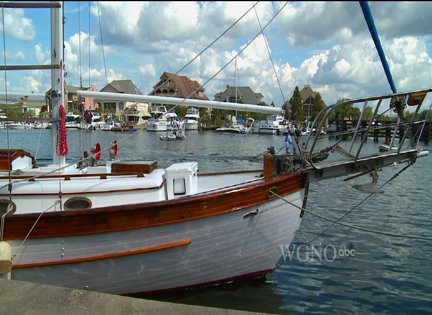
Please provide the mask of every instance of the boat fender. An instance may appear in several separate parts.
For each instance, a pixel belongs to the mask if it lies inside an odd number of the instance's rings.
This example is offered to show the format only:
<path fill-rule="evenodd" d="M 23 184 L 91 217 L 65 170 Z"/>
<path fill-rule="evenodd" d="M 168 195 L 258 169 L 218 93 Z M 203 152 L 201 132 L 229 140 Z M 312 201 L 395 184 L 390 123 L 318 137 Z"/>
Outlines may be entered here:
<path fill-rule="evenodd" d="M 3 274 L 9 274 L 12 268 L 12 253 L 10 245 L 6 242 L 2 241 L 0 241 L 0 276 Z"/>
<path fill-rule="evenodd" d="M 97 143 L 96 145 L 95 152 L 95 156 L 96 160 L 100 160 L 101 158 L 101 147 L 100 143 Z"/>
<path fill-rule="evenodd" d="M 115 140 L 109 150 L 109 158 L 110 160 L 114 160 L 117 155 L 118 152 L 117 143 Z"/>
<path fill-rule="evenodd" d="M 118 141 L 114 140 L 114 144 L 113 147 L 114 151 L 114 155 L 117 156 L 118 152 L 118 147 L 117 142 Z"/>

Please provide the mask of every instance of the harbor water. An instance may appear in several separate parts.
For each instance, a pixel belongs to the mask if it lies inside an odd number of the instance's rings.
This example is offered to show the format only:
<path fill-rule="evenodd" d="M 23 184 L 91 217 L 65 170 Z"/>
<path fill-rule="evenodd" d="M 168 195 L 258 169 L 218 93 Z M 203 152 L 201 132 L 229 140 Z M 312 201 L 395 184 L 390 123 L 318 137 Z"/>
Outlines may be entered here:
<path fill-rule="evenodd" d="M 280 244 L 281 258 L 274 272 L 264 277 L 206 288 L 195 289 L 177 293 L 147 297 L 166 301 L 259 312 L 290 314 L 432 314 L 432 198 L 431 183 L 432 154 L 417 160 L 413 165 L 404 169 L 406 164 L 392 166 L 379 171 L 378 187 L 383 192 L 371 195 L 354 189 L 351 185 L 371 182 L 370 176 L 364 176 L 348 181 L 338 178 L 312 183 L 310 187 L 305 216 L 292 245 Z M 163 141 L 158 137 L 164 133 L 153 133 L 143 130 L 135 132 L 116 132 L 68 130 L 69 155 L 67 161 L 78 161 L 86 150 L 98 143 L 102 146 L 102 158 L 108 158 L 108 146 L 115 140 L 118 144 L 120 159 L 158 160 L 158 167 L 165 167 L 174 162 L 197 161 L 201 172 L 242 169 L 257 169 L 262 167 L 262 156 L 272 145 L 278 152 L 283 146 L 284 137 L 275 135 L 239 134 L 225 134 L 212 131 L 188 131 L 184 140 Z M 48 161 L 52 153 L 50 130 L 10 130 L 0 129 L 0 148 L 24 148 L 40 161 Z M 369 139 L 365 145 L 367 150 L 378 152 L 378 144 Z M 336 220 L 343 216 L 342 223 L 366 229 L 361 230 L 338 224 L 333 225 L 329 220 Z M 432 151 L 432 145 L 424 145 L 423 149 Z"/>

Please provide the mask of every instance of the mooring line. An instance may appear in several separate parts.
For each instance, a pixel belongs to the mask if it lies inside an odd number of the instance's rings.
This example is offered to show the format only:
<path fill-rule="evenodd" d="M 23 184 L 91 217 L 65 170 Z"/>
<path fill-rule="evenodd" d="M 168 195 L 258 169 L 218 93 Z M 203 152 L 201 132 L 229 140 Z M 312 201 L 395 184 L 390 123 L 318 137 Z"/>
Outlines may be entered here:
<path fill-rule="evenodd" d="M 338 224 L 350 228 L 358 230 L 375 234 L 389 236 L 393 237 L 413 239 L 428 240 L 432 240 L 432 237 L 398 234 L 388 232 L 384 232 L 366 228 L 352 225 L 347 223 L 339 222 L 340 219 L 333 219 L 327 218 L 314 212 L 298 206 L 287 200 L 285 198 L 270 190 L 269 192 L 273 194 L 287 203 L 305 212 L 322 219 L 326 221 L 332 222 L 334 224 Z M 310 243 L 317 238 L 316 237 L 308 242 Z M 323 234 L 322 232 L 317 235 Z"/>
<path fill-rule="evenodd" d="M 375 193 L 370 193 L 369 195 L 362 200 L 356 205 L 351 209 L 339 218 L 338 217 L 337 222 L 341 221 L 341 220 L 362 204 L 371 197 Z M 404 171 L 414 163 L 411 161 L 407 165 L 394 175 L 377 189 L 377 192 L 391 181 L 397 177 Z M 315 236 L 309 243 L 313 241 L 322 234 L 327 231 L 337 223 L 333 223 L 326 228 Z"/>

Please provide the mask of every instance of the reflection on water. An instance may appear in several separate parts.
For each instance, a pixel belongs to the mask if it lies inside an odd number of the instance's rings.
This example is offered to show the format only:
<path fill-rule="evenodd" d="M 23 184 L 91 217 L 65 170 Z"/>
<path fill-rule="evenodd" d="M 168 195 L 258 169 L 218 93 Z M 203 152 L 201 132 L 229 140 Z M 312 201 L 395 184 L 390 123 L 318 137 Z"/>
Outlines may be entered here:
<path fill-rule="evenodd" d="M 307 244 L 312 240 L 314 245 L 339 247 L 343 244 L 351 244 L 355 250 L 355 257 L 338 257 L 332 261 L 322 259 L 300 260 L 296 257 L 281 259 L 274 273 L 264 278 L 233 283 L 205 289 L 199 289 L 152 298 L 175 302 L 262 312 L 324 314 L 381 313 L 432 314 L 432 241 L 394 237 L 363 232 L 336 225 L 322 233 L 330 224 L 307 213 L 293 244 Z M 402 165 L 387 168 L 379 172 L 378 186 L 389 181 L 382 189 L 384 193 L 375 195 L 363 201 L 369 195 L 353 189 L 352 185 L 370 182 L 370 176 L 364 176 L 347 182 L 339 178 L 311 184 L 307 209 L 329 218 L 338 218 L 352 210 L 342 221 L 350 224 L 396 234 L 432 236 L 432 195 L 430 189 L 432 155 L 422 158 L 393 180 L 388 181 L 402 169 Z M 98 142 L 102 145 L 104 159 L 108 156 L 107 148 L 115 139 L 119 146 L 119 157 L 123 159 L 135 159 L 156 160 L 161 168 L 173 162 L 198 160 L 200 172 L 237 169 L 254 169 L 261 168 L 263 153 L 272 145 L 278 152 L 283 146 L 283 136 L 228 134 L 192 131 L 187 133 L 185 140 L 161 141 L 158 133 L 150 133 L 143 131 L 133 133 L 87 132 L 73 130 L 68 132 L 70 153 L 68 160 L 75 161 L 80 158 L 83 151 Z M 24 148 L 40 158 L 50 159 L 52 145 L 49 130 L 10 130 L 7 135 L 5 130 L 0 130 L 0 147 Z M 366 144 L 367 151 L 378 153 L 378 145 L 369 140 Z M 424 148 L 432 151 L 432 147 Z M 345 147 L 351 144 L 346 142 Z"/>
<path fill-rule="evenodd" d="M 242 310 L 244 311 L 268 313 L 283 313 L 283 296 L 274 293 L 274 286 L 263 277 L 242 280 L 211 287 L 206 287 L 154 296 L 143 296 L 143 298 L 154 299 L 161 301 L 185 304 L 199 305 L 203 306 Z"/>

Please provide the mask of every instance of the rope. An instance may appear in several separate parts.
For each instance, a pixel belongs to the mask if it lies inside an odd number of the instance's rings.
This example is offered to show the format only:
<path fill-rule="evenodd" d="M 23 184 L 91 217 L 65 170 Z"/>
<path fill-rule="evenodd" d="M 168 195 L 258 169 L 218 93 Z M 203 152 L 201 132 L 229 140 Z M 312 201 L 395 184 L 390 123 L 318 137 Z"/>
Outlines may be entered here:
<path fill-rule="evenodd" d="M 59 132 L 59 138 L 57 144 L 57 154 L 61 156 L 66 156 L 68 153 L 68 148 L 67 137 L 66 128 L 65 117 L 66 115 L 65 110 L 63 104 L 61 104 L 59 110 L 59 128 L 58 126 Z"/>
<path fill-rule="evenodd" d="M 104 48 L 102 32 L 101 21 L 101 15 L 99 10 L 98 1 L 96 1 L 96 5 L 98 14 L 98 18 L 100 34 L 101 39 L 102 53 L 104 65 L 105 75 L 106 83 L 108 84 L 107 72 L 105 58 Z M 89 36 L 90 38 L 90 35 Z"/>
<path fill-rule="evenodd" d="M 78 22 L 79 40 L 79 68 L 80 86 L 81 90 L 82 88 L 82 72 L 81 59 L 82 61 L 81 54 L 81 31 L 80 14 L 80 1 L 78 1 Z M 90 37 L 90 34 L 89 35 Z"/>
<path fill-rule="evenodd" d="M 22 252 L 24 249 L 24 245 L 29 236 L 36 226 L 42 215 L 54 207 L 58 204 L 61 204 L 61 201 L 58 200 L 54 202 L 54 204 L 39 214 L 38 218 L 36 220 L 23 240 L 20 245 L 20 247 L 22 248 Z M 13 261 L 17 254 L 15 254 L 14 256 L 13 254 L 12 261 Z"/>
<path fill-rule="evenodd" d="M 200 52 L 193 58 L 181 68 L 177 71 L 174 73 L 177 75 L 187 67 L 195 60 L 199 57 L 208 49 L 212 46 L 239 22 L 260 2 L 255 2 L 252 6 L 230 26 L 220 35 L 209 44 Z M 160 87 L 167 86 L 172 79 L 172 77 L 171 77 L 167 80 Z M 191 95 L 196 92 L 195 90 Z M 177 106 L 175 104 L 174 108 Z"/>
<path fill-rule="evenodd" d="M 278 85 L 283 101 L 283 104 L 285 104 L 285 98 L 282 89 L 277 73 L 276 68 L 273 61 L 269 46 L 265 35 L 259 18 L 256 8 L 254 7 L 255 14 L 263 36 L 264 42 L 266 46 L 267 51 L 272 65 L 273 71 L 275 75 Z"/>
<path fill-rule="evenodd" d="M 89 74 L 88 81 L 88 85 L 90 88 L 91 84 L 91 35 L 91 12 L 90 14 L 91 8 L 90 10 L 91 5 L 91 1 L 88 1 L 88 8 L 89 6 L 88 15 L 88 24 L 89 28 L 88 33 L 88 55 L 89 65 L 88 76 Z"/>
<path fill-rule="evenodd" d="M 192 92 L 186 97 L 184 98 L 182 102 L 189 98 L 194 94 L 202 87 L 206 85 L 218 75 L 226 68 L 242 53 L 252 44 L 257 37 L 263 33 L 263 32 L 273 21 L 280 13 L 285 7 L 288 3 L 289 2 L 285 2 L 285 3 L 272 17 L 250 41 L 234 56 L 220 69 L 214 74 L 198 88 Z M 170 111 L 180 105 L 179 103 L 172 108 L 171 107 Z M 255 6 L 256 5 L 254 5 L 251 9 Z"/>
<path fill-rule="evenodd" d="M 7 211 L 3 214 L 1 218 L 0 233 L 0 241 L 3 241 L 4 231 L 4 222 L 6 215 L 10 213 L 13 209 L 13 204 L 10 202 L 7 207 Z"/>
<path fill-rule="evenodd" d="M 300 210 L 310 214 L 326 221 L 333 222 L 331 223 L 337 224 L 353 229 L 375 234 L 389 236 L 393 237 L 413 239 L 428 240 L 432 240 L 432 237 L 424 236 L 409 235 L 392 233 L 388 232 L 384 232 L 357 226 L 341 222 L 339 222 L 339 219 L 333 219 L 327 218 L 314 212 L 298 206 L 287 200 L 283 197 L 279 195 L 271 190 L 269 192 L 291 205 Z M 308 242 L 311 243 L 315 238 Z"/>
<path fill-rule="evenodd" d="M 407 165 L 394 175 L 377 189 L 379 190 L 389 183 L 391 181 L 397 177 L 404 171 L 413 164 L 413 162 L 409 162 L 408 165 Z M 357 208 L 374 194 L 375 193 L 371 193 L 361 201 L 350 210 L 340 217 L 337 221 L 338 222 Z M 309 243 L 310 243 L 323 233 L 330 229 L 330 228 L 334 226 L 335 223 L 333 223 L 326 228 L 315 236 Z"/>
<path fill-rule="evenodd" d="M 2 2 L 2 27 L 3 43 L 3 47 L 4 65 L 6 66 L 7 62 L 6 54 L 6 50 L 5 29 L 5 19 L 3 1 Z M 7 86 L 7 72 L 5 69 L 4 74 L 4 79 L 5 89 L 6 99 L 5 103 L 7 104 L 8 103 L 7 96 L 8 91 Z M 13 199 L 12 198 L 11 194 L 12 182 L 10 176 L 11 178 L 11 171 L 8 167 L 9 187 L 9 200 Z M 9 129 L 7 125 L 6 127 L 6 133 L 7 145 L 8 151 L 10 148 L 10 142 Z M 11 154 L 9 151 L 8 156 L 8 164 L 11 165 Z"/>

